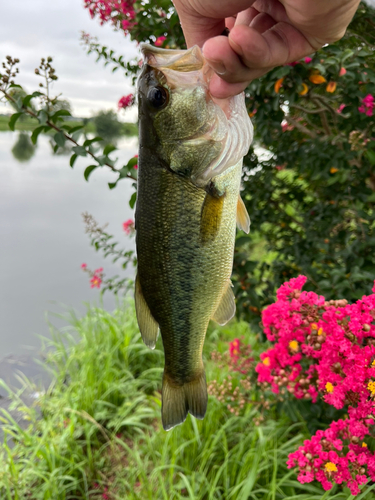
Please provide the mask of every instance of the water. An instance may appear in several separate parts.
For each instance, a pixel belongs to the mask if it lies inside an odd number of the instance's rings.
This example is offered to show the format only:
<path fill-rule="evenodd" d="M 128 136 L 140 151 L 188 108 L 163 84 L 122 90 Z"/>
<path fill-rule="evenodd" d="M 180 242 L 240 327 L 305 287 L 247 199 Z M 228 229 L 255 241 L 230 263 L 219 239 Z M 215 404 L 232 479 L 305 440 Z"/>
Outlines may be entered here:
<path fill-rule="evenodd" d="M 107 231 L 113 234 L 125 249 L 134 248 L 134 240 L 126 236 L 122 228 L 122 222 L 135 216 L 127 203 L 132 192 L 131 181 L 122 180 L 114 190 L 109 190 L 107 183 L 115 180 L 114 176 L 104 167 L 93 172 L 88 183 L 83 179 L 83 169 L 91 163 L 87 158 L 78 158 L 72 170 L 69 165 L 69 156 L 53 156 L 47 136 L 40 136 L 35 153 L 29 161 L 22 163 L 16 160 L 11 151 L 19 137 L 18 132 L 0 132 L 0 343 L 0 378 L 5 376 L 7 365 L 14 365 L 15 361 L 32 357 L 41 345 L 37 335 L 49 336 L 49 331 L 45 316 L 47 312 L 63 312 L 62 303 L 83 313 L 85 309 L 84 302 L 99 302 L 99 290 L 90 288 L 88 275 L 81 271 L 80 266 L 84 261 L 91 270 L 102 266 L 107 276 L 124 273 L 118 264 L 113 264 L 90 246 L 88 237 L 85 233 L 81 215 L 85 210 L 92 214 L 101 225 L 109 223 Z M 118 145 L 120 150 L 115 153 L 123 164 L 136 154 L 138 145 L 136 138 L 121 139 Z M 115 306 L 115 299 L 109 293 L 104 296 L 104 306 L 109 310 Z M 126 275 L 130 275 L 135 271 L 129 270 Z"/>

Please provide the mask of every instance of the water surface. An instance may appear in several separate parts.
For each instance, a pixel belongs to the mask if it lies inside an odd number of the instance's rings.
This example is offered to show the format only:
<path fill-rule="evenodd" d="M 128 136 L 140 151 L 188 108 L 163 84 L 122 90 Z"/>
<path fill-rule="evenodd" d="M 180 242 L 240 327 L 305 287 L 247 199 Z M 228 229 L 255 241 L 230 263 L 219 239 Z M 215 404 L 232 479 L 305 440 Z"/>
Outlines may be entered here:
<path fill-rule="evenodd" d="M 24 355 L 30 347 L 38 348 L 40 342 L 37 335 L 49 335 L 45 317 L 46 312 L 63 312 L 62 304 L 75 308 L 80 312 L 85 311 L 84 301 L 99 301 L 99 290 L 90 288 L 87 275 L 81 271 L 80 266 L 84 261 L 91 268 L 103 267 L 108 276 L 124 273 L 118 264 L 112 264 L 109 259 L 105 259 L 89 245 L 89 238 L 84 232 L 81 214 L 86 211 L 92 214 L 101 225 L 109 223 L 107 231 L 115 235 L 124 248 L 134 248 L 134 241 L 126 237 L 122 229 L 122 222 L 134 216 L 127 202 L 132 192 L 131 181 L 122 180 L 114 190 L 109 190 L 107 183 L 115 180 L 114 176 L 104 167 L 93 172 L 88 183 L 83 179 L 83 169 L 93 162 L 86 158 L 79 158 L 72 169 L 69 165 L 69 156 L 52 155 L 48 137 L 40 136 L 37 149 L 29 161 L 20 163 L 13 156 L 11 150 L 18 139 L 18 132 L 0 132 L 0 360 L 9 354 Z M 124 163 L 137 153 L 137 138 L 126 138 L 118 144 L 120 151 L 114 153 Z M 107 293 L 104 299 L 105 307 L 111 309 L 115 304 L 114 298 Z"/>

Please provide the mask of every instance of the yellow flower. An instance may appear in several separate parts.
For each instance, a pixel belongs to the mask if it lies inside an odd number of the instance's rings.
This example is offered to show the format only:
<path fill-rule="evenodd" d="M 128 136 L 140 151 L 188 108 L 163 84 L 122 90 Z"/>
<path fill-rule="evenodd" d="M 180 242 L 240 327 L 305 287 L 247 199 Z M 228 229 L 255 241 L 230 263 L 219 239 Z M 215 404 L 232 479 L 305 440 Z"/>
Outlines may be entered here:
<path fill-rule="evenodd" d="M 325 388 L 328 393 L 332 393 L 334 391 L 334 387 L 332 383 L 328 382 L 327 382 L 325 386 Z"/>
<path fill-rule="evenodd" d="M 270 366 L 270 359 L 271 358 L 267 357 L 263 359 L 263 364 L 266 366 Z"/>
<path fill-rule="evenodd" d="M 316 323 L 312 323 L 311 326 L 312 330 L 317 330 L 318 328 L 317 324 Z"/>
<path fill-rule="evenodd" d="M 289 342 L 289 347 L 292 351 L 297 352 L 299 348 L 299 345 L 297 341 L 295 340 L 293 340 Z"/>
<path fill-rule="evenodd" d="M 316 84 L 320 84 L 326 82 L 326 80 L 322 75 L 318 74 L 313 74 L 309 76 L 309 79 L 312 83 Z"/>
<path fill-rule="evenodd" d="M 323 329 L 321 328 L 319 328 L 318 333 L 317 331 L 318 336 L 322 335 L 323 333 Z"/>
<path fill-rule="evenodd" d="M 375 359 L 374 359 L 371 365 L 371 366 L 375 367 Z"/>
<path fill-rule="evenodd" d="M 275 82 L 274 89 L 276 93 L 279 93 L 281 87 L 284 80 L 284 77 L 283 77 L 279 79 Z"/>
<path fill-rule="evenodd" d="M 363 448 L 367 448 L 368 445 L 364 442 L 363 441 L 362 446 Z"/>
<path fill-rule="evenodd" d="M 302 83 L 302 91 L 299 92 L 299 95 L 303 95 L 307 94 L 307 93 L 309 89 L 307 85 L 308 84 Z"/>
<path fill-rule="evenodd" d="M 331 81 L 327 84 L 326 91 L 331 93 L 335 92 L 337 86 L 336 82 Z"/>
<path fill-rule="evenodd" d="M 328 462 L 325 464 L 325 468 L 327 472 L 337 472 L 337 468 L 336 465 L 332 462 Z"/>
<path fill-rule="evenodd" d="M 338 172 L 338 168 L 332 167 L 331 166 L 330 173 L 333 174 L 337 172 Z"/>
<path fill-rule="evenodd" d="M 370 381 L 368 384 L 367 388 L 371 393 L 372 397 L 373 396 L 375 395 L 375 383 L 374 381 Z"/>

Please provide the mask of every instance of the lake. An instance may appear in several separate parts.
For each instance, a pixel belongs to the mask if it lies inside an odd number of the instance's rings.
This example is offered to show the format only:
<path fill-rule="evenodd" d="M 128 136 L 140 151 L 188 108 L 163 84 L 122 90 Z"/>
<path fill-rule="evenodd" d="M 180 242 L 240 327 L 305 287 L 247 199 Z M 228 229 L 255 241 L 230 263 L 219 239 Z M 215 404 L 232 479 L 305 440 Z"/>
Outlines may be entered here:
<path fill-rule="evenodd" d="M 47 314 L 53 324 L 62 325 L 61 321 L 53 317 L 53 313 L 63 313 L 67 308 L 73 308 L 81 314 L 85 311 L 84 301 L 98 303 L 100 299 L 100 290 L 90 288 L 88 275 L 79 268 L 84 261 L 92 270 L 102 266 L 107 277 L 117 274 L 132 276 L 134 269 L 123 271 L 119 264 L 113 264 L 90 246 L 89 237 L 85 233 L 81 214 L 86 211 L 93 215 L 101 226 L 108 223 L 107 231 L 126 249 L 135 248 L 134 239 L 125 235 L 121 224 L 126 220 L 135 217 L 127 202 L 133 190 L 130 180 L 121 180 L 113 191 L 109 189 L 107 183 L 115 180 L 114 175 L 104 167 L 93 172 L 88 183 L 84 180 L 83 171 L 91 162 L 86 158 L 78 158 L 72 170 L 69 165 L 69 155 L 53 155 L 48 136 L 39 136 L 37 150 L 28 162 L 17 162 L 11 151 L 19 136 L 19 132 L 0 132 L 0 261 L 1 280 L 0 293 L 0 361 L 0 377 L 4 375 L 7 363 L 15 364 L 15 360 L 27 359 L 30 355 L 36 353 L 40 346 L 38 335 L 49 336 L 49 329 L 45 319 Z M 118 157 L 121 166 L 137 153 L 138 145 L 137 137 L 120 139 L 118 149 L 113 155 Z M 115 298 L 108 291 L 104 297 L 104 308 L 111 310 L 115 305 Z"/>

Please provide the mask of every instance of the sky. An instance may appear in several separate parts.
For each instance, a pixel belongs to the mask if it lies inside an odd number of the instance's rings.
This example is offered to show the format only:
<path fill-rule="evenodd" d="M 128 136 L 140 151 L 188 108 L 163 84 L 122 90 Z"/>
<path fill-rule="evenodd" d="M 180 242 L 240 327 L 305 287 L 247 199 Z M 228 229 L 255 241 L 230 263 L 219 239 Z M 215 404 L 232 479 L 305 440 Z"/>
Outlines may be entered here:
<path fill-rule="evenodd" d="M 53 89 L 54 94 L 63 93 L 62 97 L 70 101 L 75 116 L 91 116 L 101 109 L 116 109 L 118 100 L 123 96 L 132 92 L 131 81 L 119 70 L 112 74 L 110 67 L 104 68 L 103 62 L 97 62 L 94 53 L 88 56 L 79 42 L 81 30 L 98 37 L 99 42 L 115 50 L 118 55 L 123 54 L 128 60 L 139 54 L 136 44 L 125 37 L 122 32 L 115 32 L 111 26 L 107 25 L 100 26 L 99 21 L 91 19 L 87 9 L 83 9 L 83 0 L 14 0 L 7 2 L 1 2 L 0 33 L 0 62 L 4 61 L 6 54 L 20 59 L 20 72 L 17 78 L 18 82 L 29 92 L 37 90 L 40 80 L 33 71 L 39 66 L 41 57 L 53 56 L 53 65 L 59 78 L 54 84 Z M 137 113 L 134 108 L 126 112 L 121 111 L 122 119 L 135 122 Z M 0 104 L 0 113 L 7 113 L 7 108 Z"/>
<path fill-rule="evenodd" d="M 100 26 L 99 21 L 91 19 L 87 10 L 83 8 L 83 0 L 14 0 L 1 3 L 0 34 L 0 58 L 2 62 L 7 54 L 19 58 L 21 62 L 18 82 L 30 92 L 37 89 L 39 81 L 33 70 L 38 66 L 41 57 L 52 56 L 59 80 L 55 83 L 53 89 L 56 94 L 63 93 L 62 97 L 70 100 L 75 116 L 91 116 L 101 109 L 116 109 L 118 100 L 123 96 L 132 92 L 131 82 L 119 71 L 112 73 L 109 67 L 104 68 L 102 62 L 96 63 L 94 53 L 87 57 L 84 48 L 79 45 L 80 31 L 83 30 L 98 38 L 101 43 L 113 49 L 119 54 L 124 54 L 126 59 L 131 59 L 139 53 L 136 44 L 132 42 L 120 32 L 115 32 L 110 25 Z M 120 118 L 126 121 L 135 121 L 137 114 L 135 107 L 121 114 Z M 0 105 L 0 113 L 6 112 L 6 108 Z M 368 3 L 375 6 L 375 0 L 368 0 Z"/>

